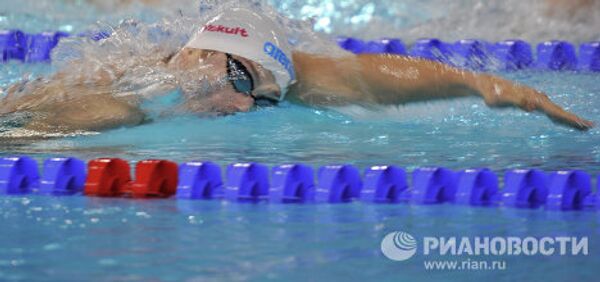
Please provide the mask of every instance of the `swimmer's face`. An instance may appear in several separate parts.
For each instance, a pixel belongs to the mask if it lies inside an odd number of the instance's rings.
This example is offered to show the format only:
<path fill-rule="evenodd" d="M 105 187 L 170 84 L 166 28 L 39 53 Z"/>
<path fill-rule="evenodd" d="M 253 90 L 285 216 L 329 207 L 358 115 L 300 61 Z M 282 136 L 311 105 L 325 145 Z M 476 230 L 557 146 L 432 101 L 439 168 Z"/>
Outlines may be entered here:
<path fill-rule="evenodd" d="M 254 62 L 241 57 L 220 52 L 187 48 L 184 48 L 170 60 L 169 66 L 185 72 L 189 71 L 190 79 L 201 77 L 212 82 L 221 81 L 210 92 L 191 98 L 198 101 L 190 110 L 197 112 L 206 112 L 226 114 L 249 111 L 255 104 L 267 101 L 278 101 L 282 93 L 271 72 Z"/>

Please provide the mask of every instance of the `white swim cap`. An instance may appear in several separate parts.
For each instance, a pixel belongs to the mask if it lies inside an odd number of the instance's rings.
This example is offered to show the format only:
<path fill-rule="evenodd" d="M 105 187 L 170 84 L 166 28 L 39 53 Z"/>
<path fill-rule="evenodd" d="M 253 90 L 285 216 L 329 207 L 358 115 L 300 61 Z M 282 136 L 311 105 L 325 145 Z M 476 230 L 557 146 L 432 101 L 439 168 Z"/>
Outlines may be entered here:
<path fill-rule="evenodd" d="M 285 90 L 290 83 L 296 79 L 292 59 L 291 48 L 283 31 L 269 18 L 247 9 L 241 8 L 232 8 L 222 12 L 207 22 L 184 47 L 218 51 L 237 55 L 256 62 L 272 72 L 281 90 L 281 101 L 284 97 Z"/>

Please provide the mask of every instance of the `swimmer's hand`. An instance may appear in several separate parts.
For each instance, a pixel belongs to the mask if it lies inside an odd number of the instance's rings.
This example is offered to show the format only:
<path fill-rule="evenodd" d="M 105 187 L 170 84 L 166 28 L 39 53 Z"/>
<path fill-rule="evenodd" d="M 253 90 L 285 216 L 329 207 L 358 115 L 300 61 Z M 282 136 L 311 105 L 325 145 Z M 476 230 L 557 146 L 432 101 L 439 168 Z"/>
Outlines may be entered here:
<path fill-rule="evenodd" d="M 547 95 L 532 88 L 520 85 L 504 79 L 490 75 L 478 75 L 472 83 L 479 91 L 488 106 L 493 107 L 501 107 L 514 106 L 528 112 L 539 111 L 544 113 L 555 123 L 568 126 L 580 130 L 587 130 L 593 127 L 594 123 L 565 110 L 550 100 Z"/>

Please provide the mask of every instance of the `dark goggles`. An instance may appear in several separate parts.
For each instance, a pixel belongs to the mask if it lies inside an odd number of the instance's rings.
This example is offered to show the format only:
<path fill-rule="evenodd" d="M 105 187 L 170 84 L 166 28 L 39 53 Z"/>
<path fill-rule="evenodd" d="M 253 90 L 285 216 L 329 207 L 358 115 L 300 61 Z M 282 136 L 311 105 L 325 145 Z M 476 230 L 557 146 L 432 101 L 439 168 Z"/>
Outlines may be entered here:
<path fill-rule="evenodd" d="M 254 89 L 254 81 L 250 73 L 246 67 L 238 60 L 234 58 L 228 53 L 226 53 L 227 59 L 227 73 L 228 79 L 231 83 L 233 87 L 237 92 L 245 94 L 253 97 L 256 105 L 259 106 L 271 106 L 277 104 L 278 101 L 267 98 L 258 98 L 253 96 L 252 92 Z"/>
<path fill-rule="evenodd" d="M 254 89 L 254 81 L 247 68 L 239 61 L 235 59 L 229 54 L 227 52 L 227 69 L 228 79 L 231 83 L 234 88 L 237 92 L 247 94 L 245 95 L 250 95 Z"/>

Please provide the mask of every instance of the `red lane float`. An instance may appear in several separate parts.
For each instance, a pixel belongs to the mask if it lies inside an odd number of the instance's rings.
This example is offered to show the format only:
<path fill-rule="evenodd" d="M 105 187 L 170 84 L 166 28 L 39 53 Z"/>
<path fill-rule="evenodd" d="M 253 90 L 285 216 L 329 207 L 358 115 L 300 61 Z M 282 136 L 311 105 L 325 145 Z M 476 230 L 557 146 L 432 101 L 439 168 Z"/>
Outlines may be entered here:
<path fill-rule="evenodd" d="M 128 163 L 124 160 L 116 158 L 101 158 L 99 159 L 91 160 L 88 164 L 88 176 L 84 188 L 84 194 L 88 196 L 107 197 L 118 197 L 126 194 L 129 189 L 127 186 L 131 183 L 130 167 Z"/>
<path fill-rule="evenodd" d="M 176 194 L 178 181 L 178 165 L 174 162 L 163 160 L 145 160 L 137 163 L 136 166 L 136 176 L 135 180 L 131 186 L 131 196 L 135 198 L 166 198 Z"/>
<path fill-rule="evenodd" d="M 131 180 L 130 167 L 127 161 L 115 158 L 111 159 L 105 158 L 90 161 L 88 165 L 89 174 L 84 189 L 85 195 L 103 197 L 119 197 L 150 198 L 166 198 L 176 194 L 178 178 L 178 168 L 176 163 L 163 160 L 147 160 L 141 161 L 136 164 L 136 176 L 135 181 Z"/>

